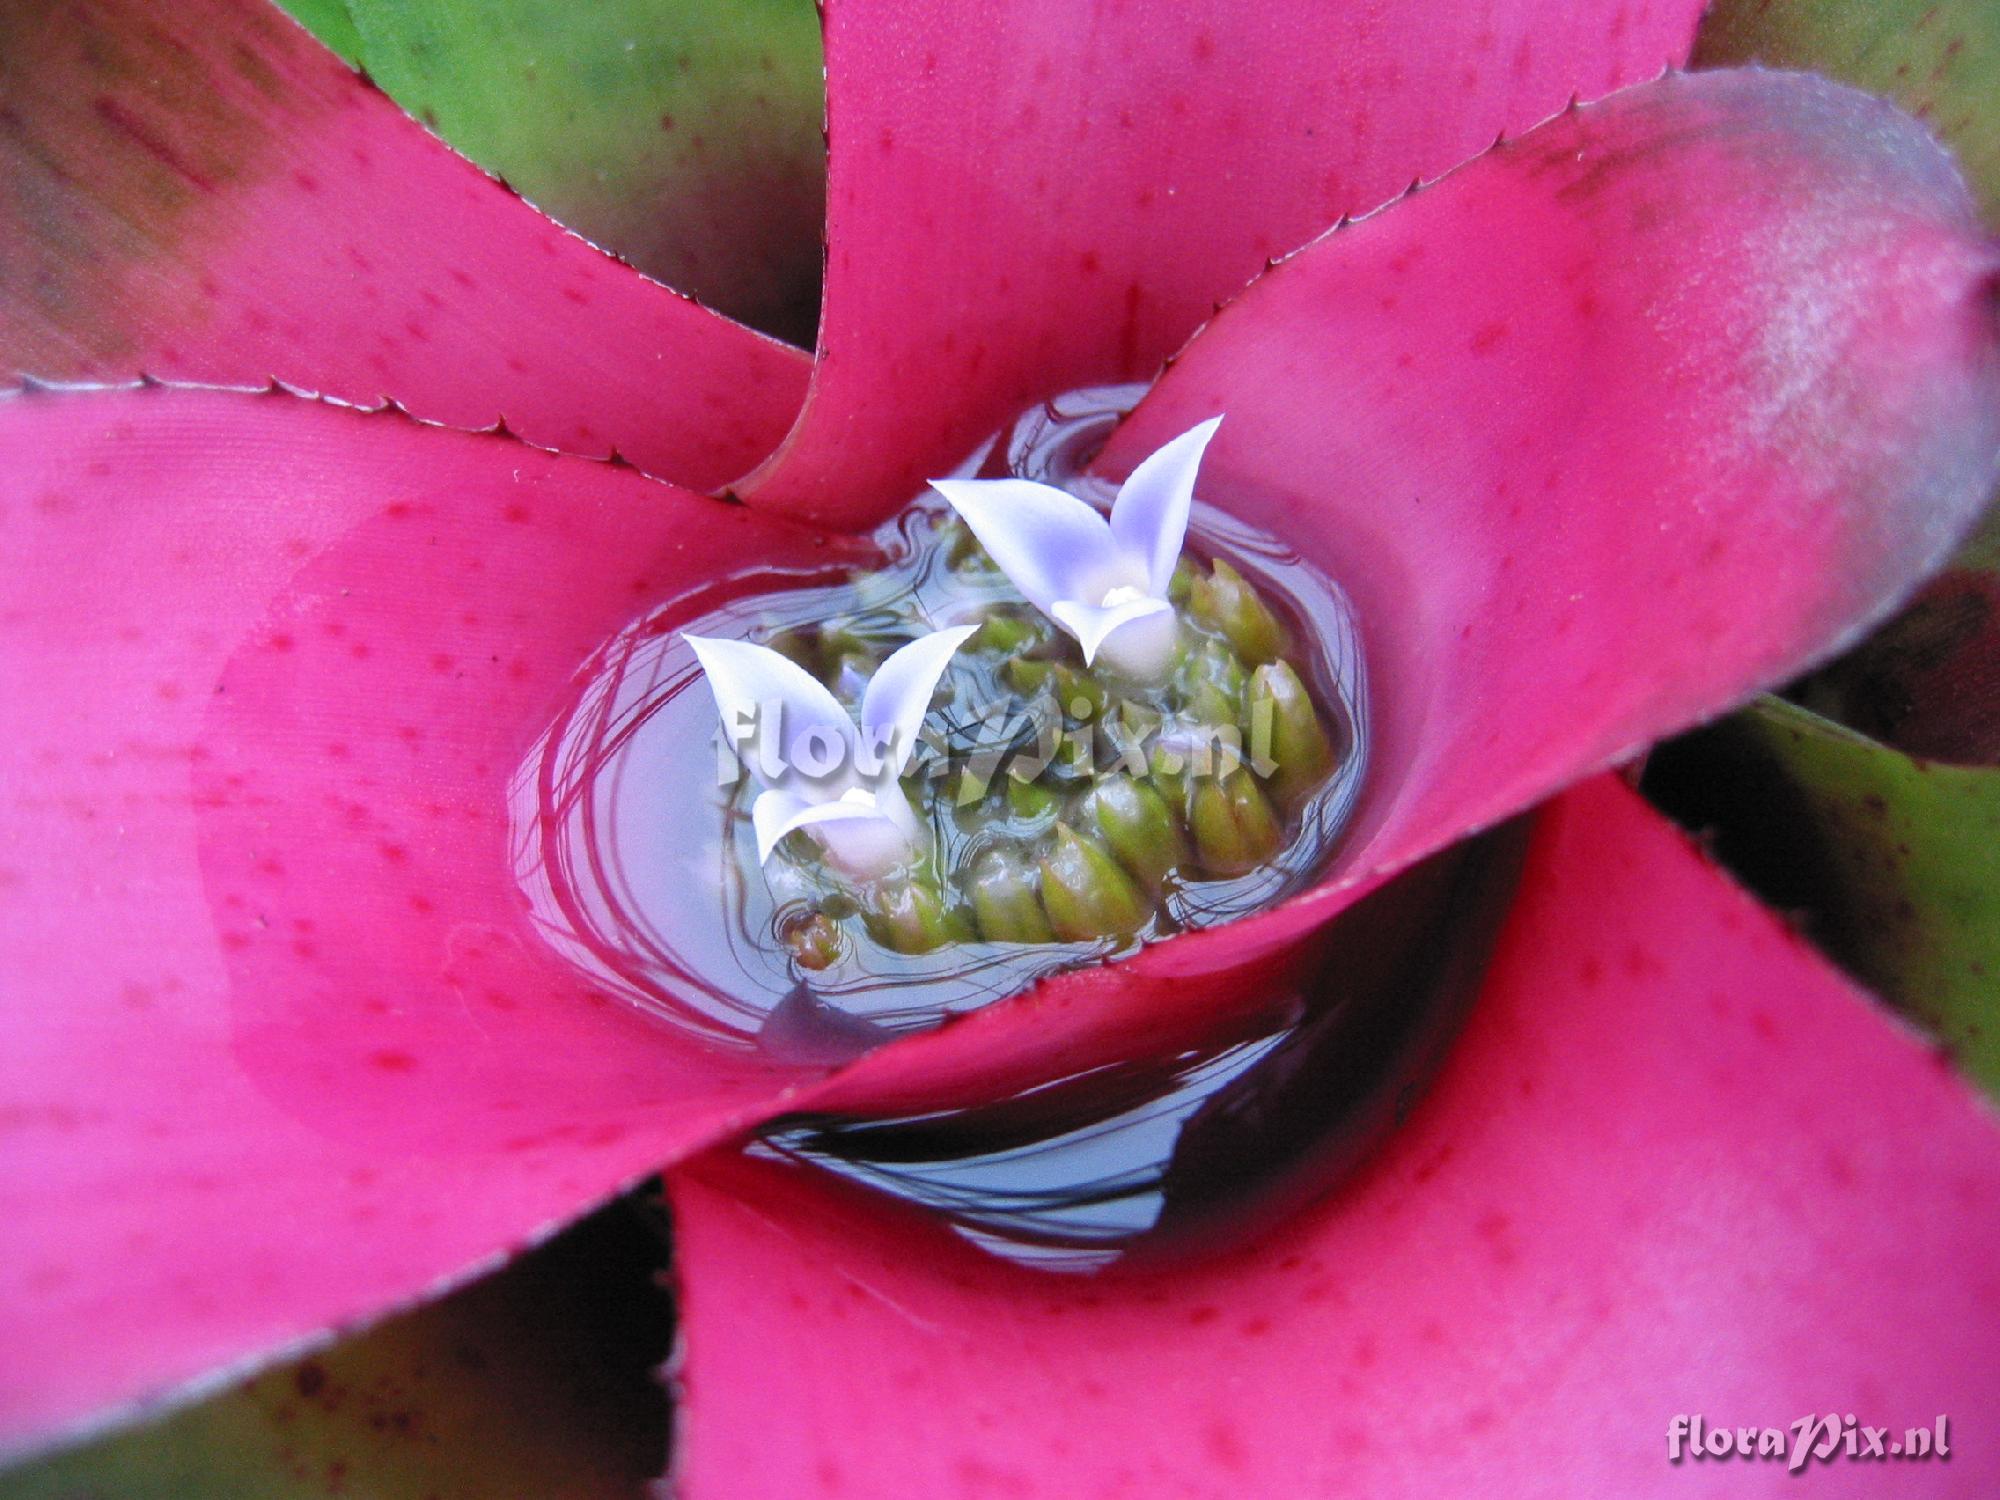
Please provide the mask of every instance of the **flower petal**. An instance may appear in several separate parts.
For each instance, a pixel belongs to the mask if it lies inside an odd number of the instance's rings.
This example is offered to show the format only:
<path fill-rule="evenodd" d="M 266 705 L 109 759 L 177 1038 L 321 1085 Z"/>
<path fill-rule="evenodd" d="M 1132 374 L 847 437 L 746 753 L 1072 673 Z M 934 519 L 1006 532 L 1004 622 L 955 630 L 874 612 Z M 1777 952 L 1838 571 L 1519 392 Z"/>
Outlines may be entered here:
<path fill-rule="evenodd" d="M 1362 1176 L 1256 1245 L 1217 1261 L 1150 1274 L 1050 1277 L 987 1259 L 926 1222 L 797 1174 L 714 1154 L 672 1174 L 685 1339 L 677 1492 L 692 1500 L 738 1495 L 924 1497 L 1170 1494 L 1231 1500 L 1250 1495 L 1604 1494 L 1625 1497 L 1793 1493 L 1781 1463 L 1669 1463 L 1666 1438 L 1676 1414 L 1703 1414 L 1711 1426 L 1784 1426 L 1805 1413 L 1852 1412 L 1895 1433 L 1951 1416 L 1950 1462 L 1905 1465 L 1921 1493 L 1987 1494 L 2000 1484 L 2000 1455 L 1957 1438 L 2000 1402 L 1989 1329 L 2000 1316 L 2000 1135 L 1967 1087 L 1720 876 L 1623 786 L 1605 778 L 1569 794 L 1539 820 L 1522 888 L 1467 1030 L 1437 1084 Z M 1835 1462 L 1811 1474 L 1815 1493 L 1882 1496 L 1883 1465 Z"/>
<path fill-rule="evenodd" d="M 811 829 L 824 841 L 831 859 L 851 874 L 870 877 L 885 873 L 909 857 L 917 825 L 899 791 L 890 793 L 893 799 L 815 801 L 781 789 L 762 793 L 752 809 L 761 858 L 767 858 L 780 839 L 792 831 Z"/>
<path fill-rule="evenodd" d="M 1165 614 L 1172 617 L 1172 606 L 1163 598 L 1142 598 L 1107 607 L 1079 604 L 1069 600 L 1058 600 L 1050 612 L 1053 618 L 1077 640 L 1087 664 L 1093 664 L 1098 651 L 1115 632 L 1137 621 Z M 1162 666 L 1172 648 L 1173 628 L 1170 618 L 1163 638 L 1146 640 L 1138 649 L 1149 660 L 1156 656 Z"/>
<path fill-rule="evenodd" d="M 394 400 L 425 419 L 473 429 L 503 421 L 529 442 L 598 458 L 617 451 L 651 473 L 703 488 L 726 483 L 768 454 L 795 415 L 809 368 L 804 355 L 733 324 L 648 281 L 562 230 L 440 144 L 264 0 L 99 0 L 79 9 L 0 0 L 0 283 L 0 383 L 159 380 L 260 387 L 273 380 L 364 406 Z"/>
<path fill-rule="evenodd" d="M 947 628 L 916 639 L 889 655 L 868 682 L 860 707 L 861 737 L 872 753 L 879 745 L 890 753 L 890 759 L 877 774 L 892 778 L 900 774 L 914 752 L 936 685 L 955 653 L 980 627 L 976 624 Z"/>
<path fill-rule="evenodd" d="M 1122 552 L 1143 564 L 1149 593 L 1164 600 L 1185 538 L 1200 460 L 1222 419 L 1216 416 L 1192 428 L 1141 461 L 1120 488 L 1109 517 L 1111 535 Z"/>
<path fill-rule="evenodd" d="M 819 680 L 776 650 L 746 641 L 697 637 L 684 635 L 700 662 L 727 736 L 746 721 L 762 733 L 768 709 L 777 704 L 780 715 L 778 730 L 782 769 L 794 770 L 818 764 L 824 754 L 838 750 L 842 764 L 834 770 L 852 770 L 857 741 L 854 722 L 841 704 Z M 832 742 L 819 751 L 806 747 L 805 740 L 815 735 Z"/>
<path fill-rule="evenodd" d="M 1214 307 L 1264 266 L 1347 213 L 1361 212 L 1558 110 L 1576 93 L 1597 96 L 1686 59 L 1702 0 L 1496 0 L 1448 7 L 1422 0 L 1327 5 L 1324 0 L 1186 0 L 1169 8 L 1095 0 L 829 0 L 825 12 L 829 139 L 828 269 L 817 366 L 803 419 L 773 461 L 738 487 L 754 503 L 858 525 L 902 505 L 1025 405 L 1079 384 L 1148 377 Z"/>
<path fill-rule="evenodd" d="M 817 1072 L 714 1051 L 611 1000 L 534 937 L 512 875 L 509 782 L 592 652 L 642 610 L 694 583 L 764 565 L 804 570 L 863 560 L 848 545 L 643 479 L 627 471 L 281 396 L 155 391 L 0 400 L 0 526 L 8 562 L 0 578 L 0 1133 L 0 1451 L 386 1310 L 509 1252 L 660 1162 L 750 1120 Z"/>
<path fill-rule="evenodd" d="M 1138 581 L 1124 578 L 1106 518 L 1082 499 L 1050 486 L 1023 479 L 933 481 L 932 486 L 947 499 L 1016 588 L 1041 611 L 1052 616 L 1055 603 L 1064 598 L 1095 601 L 1114 583 Z"/>
<path fill-rule="evenodd" d="M 803 816 L 820 803 L 795 789 L 774 786 L 759 793 L 752 804 L 752 820 L 760 860 L 768 860 L 777 846 L 787 835 L 803 826 Z"/>

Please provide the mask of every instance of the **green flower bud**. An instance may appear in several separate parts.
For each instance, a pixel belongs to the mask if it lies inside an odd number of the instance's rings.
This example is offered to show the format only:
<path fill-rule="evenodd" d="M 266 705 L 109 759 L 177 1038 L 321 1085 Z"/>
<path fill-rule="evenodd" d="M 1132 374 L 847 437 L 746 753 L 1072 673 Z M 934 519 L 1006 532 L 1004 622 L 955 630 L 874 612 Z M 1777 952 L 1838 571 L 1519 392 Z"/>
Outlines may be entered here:
<path fill-rule="evenodd" d="M 1009 775 L 1007 779 L 1007 800 L 1013 817 L 1031 822 L 1039 822 L 1053 816 L 1058 800 L 1054 792 L 1038 781 L 1021 779 Z"/>
<path fill-rule="evenodd" d="M 911 954 L 924 953 L 970 936 L 969 926 L 961 915 L 946 905 L 938 889 L 927 882 L 905 878 L 874 885 L 864 896 L 863 917 L 868 930 L 879 944 L 896 952 Z"/>
<path fill-rule="evenodd" d="M 1049 680 L 1054 664 L 1045 660 L 1017 656 L 1009 660 L 1002 669 L 1002 674 L 1010 687 L 1023 698 L 1033 698 Z"/>
<path fill-rule="evenodd" d="M 1167 876 L 1188 860 L 1188 848 L 1181 827 L 1160 792 L 1149 784 L 1121 775 L 1103 779 L 1090 797 L 1094 819 L 1112 851 L 1129 872 L 1149 888 L 1158 889 Z"/>
<path fill-rule="evenodd" d="M 1132 698 L 1124 698 L 1118 703 L 1114 719 L 1125 735 L 1145 741 L 1158 732 L 1163 724 L 1163 715 L 1159 710 Z"/>
<path fill-rule="evenodd" d="M 1190 803 L 1191 778 L 1185 770 L 1177 771 L 1162 770 L 1157 765 L 1150 778 L 1150 783 L 1159 793 L 1163 801 L 1179 822 L 1185 827 Z"/>
<path fill-rule="evenodd" d="M 1238 722 L 1239 702 L 1224 696 L 1218 688 L 1203 683 L 1193 694 L 1188 709 L 1176 727 L 1176 738 L 1188 742 L 1182 753 L 1187 772 L 1197 779 L 1224 776 L 1236 770 L 1244 761 L 1243 736 Z"/>
<path fill-rule="evenodd" d="M 1246 680 L 1245 667 L 1227 643 L 1213 637 L 1198 637 L 1181 653 L 1175 668 L 1175 685 L 1184 701 L 1191 700 L 1204 688 L 1212 688 L 1231 703 L 1239 700 Z M 1227 717 L 1233 722 L 1233 712 Z"/>
<path fill-rule="evenodd" d="M 1214 683 L 1204 682 L 1196 686 L 1188 699 L 1188 717 L 1203 725 L 1218 729 L 1239 729 L 1238 699 Z"/>
<path fill-rule="evenodd" d="M 1284 835 L 1271 805 L 1248 770 L 1239 770 L 1224 779 L 1202 779 L 1192 789 L 1188 822 L 1201 866 L 1208 874 L 1234 876 L 1256 869 L 1278 851 Z"/>
<path fill-rule="evenodd" d="M 1149 755 L 1164 720 L 1158 711 L 1128 698 L 1115 705 L 1101 729 L 1108 764 L 1114 761 L 1117 768 L 1134 777 L 1146 778 L 1152 770 Z"/>
<path fill-rule="evenodd" d="M 1254 588 L 1227 562 L 1217 558 L 1211 576 L 1195 578 L 1191 588 L 1190 605 L 1195 618 L 1224 635 L 1241 658 L 1252 665 L 1276 660 L 1283 647 L 1283 629 Z"/>
<path fill-rule="evenodd" d="M 817 667 L 812 670 L 824 680 L 836 678 L 843 663 L 852 658 L 873 662 L 873 655 L 869 642 L 848 626 L 830 624 L 819 631 L 817 641 Z"/>
<path fill-rule="evenodd" d="M 768 638 L 768 646 L 816 677 L 820 670 L 818 647 L 814 632 L 809 627 L 790 627 Z"/>
<path fill-rule="evenodd" d="M 782 939 L 795 961 L 801 968 L 813 971 L 824 970 L 839 959 L 845 945 L 839 926 L 822 911 L 811 911 L 799 915 L 786 922 L 782 931 Z"/>
<path fill-rule="evenodd" d="M 973 866 L 966 883 L 980 936 L 986 940 L 1026 943 L 1052 942 L 1054 936 L 1037 890 L 1036 874 L 1011 852 L 995 848 L 982 855 Z"/>
<path fill-rule="evenodd" d="M 1285 807 L 1295 806 L 1327 779 L 1335 763 L 1334 751 L 1308 692 L 1295 670 L 1288 663 L 1278 662 L 1259 667 L 1253 675 L 1247 698 L 1250 752 L 1253 759 L 1267 753 L 1272 767 L 1268 773 L 1271 789 Z"/>
<path fill-rule="evenodd" d="M 1190 770 L 1187 757 L 1179 751 L 1155 741 L 1149 747 L 1149 780 L 1168 807 L 1179 818 L 1185 822 L 1190 780 Z"/>
<path fill-rule="evenodd" d="M 1056 825 L 1054 847 L 1040 861 L 1043 906 L 1056 934 L 1067 941 L 1087 941 L 1104 937 L 1129 938 L 1144 927 L 1153 913 L 1139 890 L 1108 852 L 1060 823 Z"/>
<path fill-rule="evenodd" d="M 1108 701 L 1106 689 L 1095 677 L 1064 663 L 1057 663 L 1053 669 L 1054 688 L 1061 708 L 1069 718 L 1078 722 L 1093 721 L 1102 715 Z"/>
<path fill-rule="evenodd" d="M 974 649 L 1012 655 L 1038 644 L 1046 638 L 1046 631 L 1033 620 L 1023 615 L 997 609 L 985 617 L 978 632 L 969 643 Z"/>
<path fill-rule="evenodd" d="M 1188 602 L 1197 573 L 1195 566 L 1186 558 L 1179 559 L 1170 578 L 1168 590 L 1168 600 L 1178 608 L 1185 606 Z"/>

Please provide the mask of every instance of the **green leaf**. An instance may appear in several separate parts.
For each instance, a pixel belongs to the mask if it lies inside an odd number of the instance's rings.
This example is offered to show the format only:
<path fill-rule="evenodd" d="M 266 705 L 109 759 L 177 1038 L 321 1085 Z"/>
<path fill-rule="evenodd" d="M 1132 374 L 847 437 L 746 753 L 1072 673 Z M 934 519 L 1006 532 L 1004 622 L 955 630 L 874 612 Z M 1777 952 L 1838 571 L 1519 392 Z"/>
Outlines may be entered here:
<path fill-rule="evenodd" d="M 1951 567 L 1868 641 L 1789 690 L 1810 710 L 1774 698 L 1657 754 L 1647 782 L 1678 817 L 1714 831 L 1721 854 L 1766 898 L 1800 911 L 1813 938 L 1856 976 L 1945 1037 L 1968 1072 L 2000 1094 L 2000 769 L 2000 643 L 2000 509 Z M 2000 214 L 2000 8 L 1990 0 L 1717 0 L 1702 24 L 1696 66 L 1753 63 L 1821 72 L 1891 98 L 1953 146 L 1990 222 Z"/>
<path fill-rule="evenodd" d="M 351 65 L 360 63 L 361 40 L 344 0 L 282 0 L 285 9 L 324 44 Z"/>
<path fill-rule="evenodd" d="M 825 185 L 823 58 L 818 18 L 810 0 L 345 0 L 363 66 L 390 95 L 450 143 L 570 228 L 664 282 L 752 325 L 810 345 L 817 311 Z M 335 5 L 328 0 L 284 0 L 294 14 L 318 31 Z"/>
<path fill-rule="evenodd" d="M 1965 1071 L 2000 1096 L 2000 769 L 1943 765 L 1909 757 L 1788 702 L 1769 697 L 1731 719 L 1658 752 L 1648 772 L 1648 790 L 1678 819 L 1713 836 L 1719 856 L 1770 903 L 1798 913 L 1809 936 L 1855 976 L 1942 1036 Z"/>
<path fill-rule="evenodd" d="M 630 1205 L 617 1205 L 506 1269 L 429 1306 L 171 1416 L 0 1476 L 0 1500 L 290 1500 L 337 1495 L 352 1500 L 492 1500 L 499 1496 L 534 1496 L 538 1500 L 640 1500 L 665 1465 L 669 1406 L 655 1374 L 671 1340 L 667 1302 L 656 1281 L 665 1241 Z"/>
<path fill-rule="evenodd" d="M 2000 216 L 2000 36 L 2000 7 L 1991 0 L 1718 0 L 1703 22 L 1695 58 L 1696 66 L 1724 66 L 1752 62 L 1824 73 L 1896 100 L 1955 148 L 1990 217 Z"/>

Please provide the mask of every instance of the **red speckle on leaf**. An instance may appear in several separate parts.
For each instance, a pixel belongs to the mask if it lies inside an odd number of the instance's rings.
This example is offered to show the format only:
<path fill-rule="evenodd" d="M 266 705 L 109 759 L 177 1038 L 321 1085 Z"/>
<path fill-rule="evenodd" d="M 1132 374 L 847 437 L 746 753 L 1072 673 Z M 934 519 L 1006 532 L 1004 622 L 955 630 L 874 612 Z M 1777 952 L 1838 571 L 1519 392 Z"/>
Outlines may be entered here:
<path fill-rule="evenodd" d="M 1219 1466 L 1234 1471 L 1243 1469 L 1246 1456 L 1241 1439 L 1233 1427 L 1219 1419 L 1209 1427 L 1206 1434 L 1206 1446 L 1209 1454 Z"/>

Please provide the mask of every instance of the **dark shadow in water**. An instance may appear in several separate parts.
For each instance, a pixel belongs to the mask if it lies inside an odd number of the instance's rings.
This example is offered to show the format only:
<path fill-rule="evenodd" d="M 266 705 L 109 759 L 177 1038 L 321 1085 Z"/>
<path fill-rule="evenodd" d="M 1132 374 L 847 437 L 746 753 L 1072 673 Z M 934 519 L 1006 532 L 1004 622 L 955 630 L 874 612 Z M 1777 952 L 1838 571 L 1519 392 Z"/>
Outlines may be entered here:
<path fill-rule="evenodd" d="M 1409 1113 L 1432 1080 L 1472 1005 L 1515 889 L 1525 843 L 1525 820 L 1433 858 L 1347 911 L 1322 937 L 1313 981 L 1296 993 L 1276 996 L 1258 1029 L 1217 1038 L 1202 1050 L 1091 1071 L 982 1108 L 881 1121 L 793 1118 L 769 1128 L 751 1153 L 815 1167 L 939 1214 L 966 1238 L 1012 1260 L 1071 1272 L 1225 1249 L 1341 1184 Z"/>

